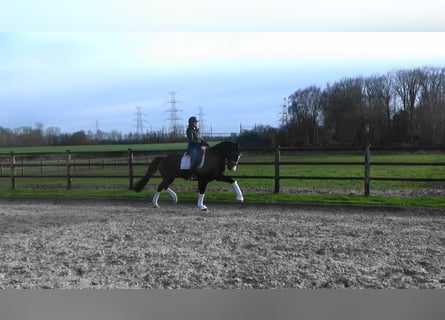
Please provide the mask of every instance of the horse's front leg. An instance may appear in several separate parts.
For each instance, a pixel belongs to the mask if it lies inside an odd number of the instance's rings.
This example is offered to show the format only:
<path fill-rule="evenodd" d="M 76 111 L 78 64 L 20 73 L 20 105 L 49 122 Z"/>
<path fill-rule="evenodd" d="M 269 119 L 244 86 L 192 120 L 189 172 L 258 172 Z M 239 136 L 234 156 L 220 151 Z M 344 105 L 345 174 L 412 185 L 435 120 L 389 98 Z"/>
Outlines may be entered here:
<path fill-rule="evenodd" d="M 232 186 L 236 195 L 236 199 L 241 202 L 243 202 L 244 201 L 243 194 L 236 180 L 232 183 Z"/>
<path fill-rule="evenodd" d="M 237 182 L 237 181 L 232 178 L 226 176 L 222 174 L 215 180 L 219 181 L 226 182 L 231 184 L 236 195 L 236 199 L 241 202 L 243 202 L 244 201 L 243 194 Z"/>
<path fill-rule="evenodd" d="M 199 193 L 197 207 L 198 205 L 199 210 L 204 211 L 208 210 L 207 209 L 207 205 L 206 207 L 203 202 L 204 202 L 205 193 L 208 182 L 203 180 L 199 180 L 198 183 L 198 185 Z"/>

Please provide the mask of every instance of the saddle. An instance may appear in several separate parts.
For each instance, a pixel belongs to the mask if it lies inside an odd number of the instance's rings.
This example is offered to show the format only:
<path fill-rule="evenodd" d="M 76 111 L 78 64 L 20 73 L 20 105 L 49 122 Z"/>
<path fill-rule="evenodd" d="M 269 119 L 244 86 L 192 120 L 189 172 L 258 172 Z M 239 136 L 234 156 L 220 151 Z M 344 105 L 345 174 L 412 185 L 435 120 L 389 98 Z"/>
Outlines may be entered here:
<path fill-rule="evenodd" d="M 180 165 L 180 169 L 183 170 L 190 170 L 191 168 L 191 156 L 186 152 L 181 158 Z M 198 166 L 197 167 L 198 169 L 203 167 L 205 159 L 206 153 L 206 151 L 203 151 L 200 156 L 201 158 Z"/>

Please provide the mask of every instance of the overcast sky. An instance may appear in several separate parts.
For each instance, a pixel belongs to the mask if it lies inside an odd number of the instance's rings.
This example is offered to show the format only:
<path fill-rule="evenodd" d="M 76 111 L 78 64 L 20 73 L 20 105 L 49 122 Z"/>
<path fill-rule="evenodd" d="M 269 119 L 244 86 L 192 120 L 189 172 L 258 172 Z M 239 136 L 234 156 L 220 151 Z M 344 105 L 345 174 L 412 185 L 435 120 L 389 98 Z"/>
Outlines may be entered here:
<path fill-rule="evenodd" d="M 3 22 L 0 35 L 0 127 L 14 128 L 42 123 L 46 127 L 57 126 L 64 132 L 96 130 L 96 124 L 104 131 L 118 130 L 125 133 L 136 130 L 136 114 L 138 105 L 144 115 L 144 129 L 158 130 L 167 125 L 169 92 L 176 92 L 179 122 L 184 125 L 190 115 L 198 115 L 201 107 L 205 126 L 216 132 L 238 132 L 240 124 L 247 128 L 258 124 L 277 127 L 283 99 L 297 90 L 312 85 L 323 87 L 345 77 L 366 76 L 378 73 L 382 74 L 395 69 L 427 66 L 445 67 L 445 33 L 432 32 L 431 22 L 439 20 L 436 9 L 423 12 L 423 24 L 417 20 L 418 30 L 426 32 L 413 32 L 412 25 L 379 19 L 390 17 L 395 11 L 388 10 L 378 15 L 375 7 L 360 7 L 354 2 L 353 9 L 360 9 L 362 20 L 352 19 L 334 22 L 331 14 L 323 26 L 314 27 L 303 14 L 316 10 L 315 6 L 300 7 L 296 12 L 257 5 L 251 27 L 241 23 L 240 13 L 248 10 L 236 1 L 216 2 L 216 7 L 185 6 L 177 2 L 174 11 L 170 5 L 175 1 L 164 1 L 164 6 L 145 7 L 138 11 L 127 0 L 128 11 L 121 1 L 96 1 L 92 4 L 60 9 L 68 18 L 62 21 L 60 17 L 45 20 L 45 4 L 51 6 L 52 1 L 43 1 L 36 14 L 20 15 L 19 23 L 28 16 L 27 24 L 17 24 L 17 20 Z M 301 18 L 298 27 L 286 27 L 278 22 L 277 15 L 282 15 L 281 21 L 290 21 L 297 16 Z M 26 8 L 18 0 L 2 11 L 8 13 Z M 232 24 L 224 24 L 216 18 L 235 12 Z M 136 25 L 144 16 L 144 11 L 156 21 L 148 25 Z M 403 6 L 408 21 L 414 20 L 415 8 Z M 83 18 L 84 23 L 75 22 L 76 12 L 87 9 L 88 13 Z M 337 10 L 329 1 L 314 0 L 310 2 Z M 110 4 L 114 6 L 115 15 L 105 20 L 105 14 L 110 14 Z M 370 19 L 368 13 L 382 23 L 371 26 Z M 290 5 L 289 1 L 277 0 L 277 5 Z M 444 24 L 441 20 L 436 29 L 441 32 Z M 199 18 L 184 20 L 192 13 Z M 186 27 L 186 21 L 192 20 L 196 23 Z M 348 1 L 340 1 L 340 8 Z M 390 31 L 386 32 L 365 32 L 361 31 Z M 339 18 L 345 18 L 342 10 Z M 115 22 L 109 25 L 102 21 Z"/>

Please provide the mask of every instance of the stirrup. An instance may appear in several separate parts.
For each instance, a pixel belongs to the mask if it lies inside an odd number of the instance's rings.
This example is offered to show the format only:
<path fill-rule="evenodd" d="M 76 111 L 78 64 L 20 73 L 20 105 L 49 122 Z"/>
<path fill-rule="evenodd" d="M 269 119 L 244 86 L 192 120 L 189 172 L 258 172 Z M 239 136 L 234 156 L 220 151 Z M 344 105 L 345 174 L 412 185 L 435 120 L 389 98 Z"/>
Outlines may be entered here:
<path fill-rule="evenodd" d="M 191 180 L 198 180 L 198 178 L 195 172 L 192 172 L 189 178 Z"/>

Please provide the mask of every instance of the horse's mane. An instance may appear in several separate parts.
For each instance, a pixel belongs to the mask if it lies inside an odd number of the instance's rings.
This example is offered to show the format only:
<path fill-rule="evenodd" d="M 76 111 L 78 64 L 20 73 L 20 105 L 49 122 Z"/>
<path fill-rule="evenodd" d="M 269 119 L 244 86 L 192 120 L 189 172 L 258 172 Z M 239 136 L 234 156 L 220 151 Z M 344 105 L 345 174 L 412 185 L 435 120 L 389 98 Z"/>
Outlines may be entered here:
<path fill-rule="evenodd" d="M 234 145 L 238 144 L 236 142 L 228 141 L 222 141 L 214 146 L 209 148 L 209 150 L 221 152 L 226 152 L 229 145 Z"/>

